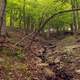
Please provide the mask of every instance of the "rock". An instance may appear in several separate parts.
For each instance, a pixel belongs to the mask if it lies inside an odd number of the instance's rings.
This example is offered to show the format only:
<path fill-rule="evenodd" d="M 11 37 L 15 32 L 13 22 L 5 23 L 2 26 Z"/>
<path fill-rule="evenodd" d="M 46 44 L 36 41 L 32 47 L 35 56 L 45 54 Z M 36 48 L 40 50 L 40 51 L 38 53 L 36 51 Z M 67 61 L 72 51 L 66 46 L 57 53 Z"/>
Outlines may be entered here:
<path fill-rule="evenodd" d="M 48 63 L 53 63 L 54 61 L 54 56 L 50 56 L 52 57 L 48 57 L 47 60 Z"/>
<path fill-rule="evenodd" d="M 61 59 L 61 57 L 59 55 L 54 61 L 55 63 L 59 63 Z"/>
<path fill-rule="evenodd" d="M 4 62 L 5 60 L 2 58 L 0 58 L 0 62 Z"/>
<path fill-rule="evenodd" d="M 51 70 L 49 68 L 45 68 L 44 70 L 45 76 L 50 77 L 56 76 L 55 75 L 55 73 Z"/>
<path fill-rule="evenodd" d="M 80 69 L 75 70 L 76 73 L 79 74 L 80 74 Z"/>
<path fill-rule="evenodd" d="M 73 80 L 78 80 L 80 79 L 73 78 Z"/>
<path fill-rule="evenodd" d="M 41 58 L 37 57 L 35 57 L 35 61 L 38 63 L 41 63 L 42 62 Z"/>

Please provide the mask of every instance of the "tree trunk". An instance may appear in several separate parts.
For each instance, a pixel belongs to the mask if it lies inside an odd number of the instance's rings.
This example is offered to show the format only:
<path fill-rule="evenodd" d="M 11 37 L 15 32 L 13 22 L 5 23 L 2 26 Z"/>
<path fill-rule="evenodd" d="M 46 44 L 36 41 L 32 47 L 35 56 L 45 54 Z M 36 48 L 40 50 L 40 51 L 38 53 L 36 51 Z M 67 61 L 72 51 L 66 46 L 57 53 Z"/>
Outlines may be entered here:
<path fill-rule="evenodd" d="M 20 30 L 22 27 L 22 23 L 21 25 L 22 19 L 21 10 L 19 10 L 19 18 L 20 16 L 19 24 Z"/>
<path fill-rule="evenodd" d="M 5 36 L 6 34 L 6 0 L 0 0 L 0 35 L 1 35 Z"/>
<path fill-rule="evenodd" d="M 69 9 L 71 10 L 66 10 L 58 12 L 52 15 L 44 21 L 42 25 L 40 27 L 37 32 L 38 33 L 42 30 L 43 30 L 46 24 L 52 19 L 56 16 L 58 16 L 62 14 L 72 12 L 76 11 L 80 11 L 80 9 Z"/>
<path fill-rule="evenodd" d="M 79 26 L 80 28 L 79 23 L 79 11 L 77 11 L 76 15 L 77 13 L 77 18 L 78 30 L 79 32 Z M 79 8 L 79 5 L 78 0 L 76 0 L 76 8 Z"/>
<path fill-rule="evenodd" d="M 78 15 L 78 11 L 73 11 L 73 16 L 72 14 L 73 18 L 73 31 L 75 34 L 78 30 L 79 24 Z M 72 10 L 78 8 L 78 5 L 77 0 L 71 0 Z"/>
<path fill-rule="evenodd" d="M 25 11 L 25 0 L 24 0 L 23 11 L 23 21 L 25 33 L 26 33 L 26 19 L 25 16 L 26 18 L 25 14 L 26 16 Z"/>
<path fill-rule="evenodd" d="M 14 29 L 14 24 L 13 15 L 14 17 L 13 13 L 13 9 L 11 9 L 10 12 L 10 30 L 13 31 Z"/>

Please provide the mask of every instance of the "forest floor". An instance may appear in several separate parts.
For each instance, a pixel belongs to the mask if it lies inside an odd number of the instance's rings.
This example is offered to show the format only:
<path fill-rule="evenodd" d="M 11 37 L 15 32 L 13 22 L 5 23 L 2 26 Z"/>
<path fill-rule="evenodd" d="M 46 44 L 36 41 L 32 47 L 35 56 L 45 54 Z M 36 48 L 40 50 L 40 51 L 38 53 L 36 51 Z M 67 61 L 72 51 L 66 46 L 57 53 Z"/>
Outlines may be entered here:
<path fill-rule="evenodd" d="M 33 34 L 27 37 L 20 42 L 19 42 L 25 35 L 23 33 L 19 32 L 10 32 L 9 35 L 12 35 L 7 38 L 8 41 L 5 44 L 1 50 L 0 48 L 0 80 L 80 80 L 80 35 L 66 35 L 63 37 L 52 37 L 48 39 L 44 39 L 43 37 L 39 36 L 37 36 L 30 48 L 28 48 L 30 44 L 31 38 Z"/>

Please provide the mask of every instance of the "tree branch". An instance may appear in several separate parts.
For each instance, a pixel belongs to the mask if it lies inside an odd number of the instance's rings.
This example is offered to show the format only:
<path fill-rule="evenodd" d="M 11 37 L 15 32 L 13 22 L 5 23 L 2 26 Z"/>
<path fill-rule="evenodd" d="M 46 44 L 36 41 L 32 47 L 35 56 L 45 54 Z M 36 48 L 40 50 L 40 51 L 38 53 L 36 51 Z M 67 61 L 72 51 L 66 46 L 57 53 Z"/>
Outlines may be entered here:
<path fill-rule="evenodd" d="M 48 22 L 56 16 L 61 14 L 71 12 L 75 11 L 79 11 L 80 9 L 72 9 L 70 10 L 66 10 L 58 12 L 54 14 L 45 20 L 44 23 L 43 23 L 38 31 L 39 32 L 43 29 Z"/>
<path fill-rule="evenodd" d="M 45 25 L 53 18 L 58 15 L 65 13 L 76 11 L 79 11 L 80 9 L 69 9 L 71 10 L 66 10 L 55 13 L 45 20 L 43 24 L 42 24 L 38 30 L 34 35 L 32 39 L 31 43 L 29 47 L 31 46 L 35 38 L 39 33 L 40 31 L 44 29 Z"/>

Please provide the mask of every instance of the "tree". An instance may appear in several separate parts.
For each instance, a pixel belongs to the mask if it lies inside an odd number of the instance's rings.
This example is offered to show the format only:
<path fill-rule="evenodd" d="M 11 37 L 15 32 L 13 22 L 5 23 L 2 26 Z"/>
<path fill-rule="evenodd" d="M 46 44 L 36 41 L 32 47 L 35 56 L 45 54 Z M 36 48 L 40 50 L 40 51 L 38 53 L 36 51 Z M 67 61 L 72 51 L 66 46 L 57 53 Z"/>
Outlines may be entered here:
<path fill-rule="evenodd" d="M 74 9 L 77 7 L 78 8 L 77 4 L 79 4 L 78 1 L 79 3 L 80 0 L 79 0 L 74 1 L 75 3 L 75 4 L 71 3 L 71 0 L 15 0 L 11 1 L 13 0 L 8 0 L 7 11 L 7 26 L 11 27 L 10 25 L 10 21 L 13 26 L 14 24 L 14 28 L 17 29 L 16 27 L 21 28 L 19 29 L 23 29 L 28 33 L 33 31 L 37 31 L 40 27 L 39 25 L 43 25 L 46 19 L 52 15 L 60 11 L 62 11 L 72 9 L 72 7 L 72 5 L 75 5 L 75 8 L 73 8 Z M 73 25 L 75 25 L 75 30 L 73 31 L 75 31 L 77 27 L 76 26 L 78 22 L 78 18 L 79 18 L 77 14 L 74 20 L 73 18 L 74 14 L 72 17 L 73 12 L 74 13 L 78 14 L 79 11 L 73 11 L 69 13 L 66 13 L 66 12 L 60 16 L 59 15 L 54 18 L 48 23 L 47 24 L 41 33 L 44 32 L 45 29 L 47 29 L 47 30 L 51 28 L 58 30 L 61 30 L 71 28 L 70 26 L 73 22 L 77 23 Z M 76 1 L 78 2 L 76 3 Z M 69 26 L 66 26 L 67 25 Z M 73 29 L 73 26 L 72 27 Z"/>
<path fill-rule="evenodd" d="M 45 20 L 43 24 L 42 24 L 40 28 L 37 32 L 40 32 L 50 20 L 56 16 L 60 15 L 64 13 L 72 12 L 79 11 L 80 9 L 73 9 L 69 10 L 66 10 L 55 13 Z"/>
<path fill-rule="evenodd" d="M 6 5 L 7 1 L 5 0 L 0 0 L 0 35 L 4 35 L 5 37 L 6 33 Z"/>
<path fill-rule="evenodd" d="M 79 17 L 78 12 L 79 11 L 73 11 L 73 16 L 72 14 L 73 18 L 73 32 L 77 32 L 78 30 L 79 26 L 78 22 L 79 24 L 78 15 Z M 76 0 L 71 0 L 72 9 L 74 9 L 78 8 L 78 1 Z"/>

